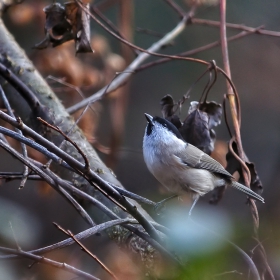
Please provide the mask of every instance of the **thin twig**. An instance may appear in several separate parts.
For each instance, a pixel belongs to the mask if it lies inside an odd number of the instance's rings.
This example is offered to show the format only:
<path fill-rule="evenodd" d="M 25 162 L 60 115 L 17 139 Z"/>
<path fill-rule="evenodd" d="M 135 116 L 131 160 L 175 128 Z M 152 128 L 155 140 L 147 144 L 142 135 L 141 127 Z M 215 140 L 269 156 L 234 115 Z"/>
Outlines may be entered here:
<path fill-rule="evenodd" d="M 171 31 L 164 36 L 164 37 L 154 44 L 148 49 L 143 51 L 141 48 L 142 53 L 125 69 L 123 73 L 116 78 L 111 84 L 107 90 L 107 85 L 100 90 L 91 96 L 80 102 L 68 108 L 67 112 L 71 114 L 75 112 L 85 106 L 89 103 L 92 103 L 96 101 L 101 99 L 105 93 L 109 93 L 115 90 L 126 81 L 127 81 L 134 72 L 134 70 L 138 68 L 140 64 L 150 57 L 150 54 L 158 50 L 176 37 L 184 30 L 188 18 L 183 18 L 181 22 Z"/>
<path fill-rule="evenodd" d="M 150 238 L 144 233 L 137 229 L 127 226 L 127 228 L 138 235 L 160 251 L 167 257 L 174 262 L 178 264 L 178 260 L 173 255 L 160 245 L 162 242 L 161 238 L 158 234 L 154 227 L 138 209 L 132 203 L 127 200 L 117 191 L 106 181 L 91 170 L 85 179 L 86 179 L 90 182 L 94 181 L 98 186 L 102 186 L 102 189 L 116 200 L 120 202 L 129 212 L 134 218 L 138 220 L 145 230 L 150 234 L 152 238 Z M 59 157 L 65 161 L 73 170 L 79 170 L 79 172 L 83 172 L 84 168 L 84 165 L 59 148 L 51 142 L 46 139 L 22 123 L 19 123 L 5 113 L 0 111 L 0 117 L 14 126 L 19 128 L 30 136 L 34 139 L 36 139 L 36 143 L 32 140 L 22 137 L 16 133 L 2 127 L 0 127 L 0 130 L 4 133 L 14 138 L 23 140 L 27 145 L 31 144 L 35 149 L 39 149 L 46 153 L 55 160 Z M 38 144 L 39 143 L 45 146 L 45 148 Z M 34 168 L 29 167 L 32 169 L 35 171 Z M 9 149 L 6 146 L 5 149 Z M 24 163 L 24 159 L 21 159 Z M 48 149 L 46 151 L 46 146 Z M 92 198 L 91 196 L 88 197 Z M 154 238 L 155 240 L 151 239 Z"/>
<path fill-rule="evenodd" d="M 169 57 L 175 59 L 185 60 L 200 63 L 208 66 L 208 62 L 198 59 L 186 57 L 177 57 L 179 56 L 161 54 L 150 50 L 146 50 L 131 43 L 127 41 L 111 31 L 108 27 L 98 20 L 98 18 L 89 11 L 86 6 L 83 5 L 79 0 L 75 0 L 75 1 L 84 12 L 85 12 L 91 17 L 105 30 L 114 37 L 120 41 L 131 47 L 135 49 L 153 56 L 164 57 Z M 195 7 L 193 7 L 190 12 L 185 15 L 183 19 L 184 25 L 186 25 L 186 24 L 193 15 L 195 10 Z"/>
<path fill-rule="evenodd" d="M 240 157 L 244 162 L 245 158 L 245 154 L 242 145 L 240 130 L 240 126 L 241 118 L 240 110 L 237 110 L 236 102 L 238 97 L 237 93 L 233 94 L 233 90 L 231 85 L 228 80 L 227 85 L 227 99 L 228 97 L 231 112 L 234 129 L 236 142 L 237 144 L 237 149 Z M 220 14 L 221 22 L 220 30 L 221 44 L 223 60 L 225 72 L 230 79 L 231 79 L 230 67 L 228 53 L 228 49 L 226 37 L 226 0 L 220 0 Z M 255 232 L 257 231 L 259 223 L 258 219 L 258 215 L 256 212 L 257 210 L 254 199 L 249 199 L 250 201 L 251 211 L 253 215 L 254 219 Z M 250 188 L 250 182 L 248 174 L 246 169 L 242 167 L 242 171 L 245 184 L 247 186 Z"/>
<path fill-rule="evenodd" d="M 39 175 L 52 186 L 56 186 L 56 184 L 52 178 L 51 178 L 29 160 L 28 160 L 8 145 L 1 140 L 0 141 L 0 146 L 3 148 L 19 160 L 28 166 L 28 167 Z M 110 217 L 114 219 L 119 218 L 116 214 L 94 198 L 72 186 L 65 184 L 64 183 L 63 187 L 67 187 L 69 189 L 74 193 L 79 196 L 91 201 L 95 206 L 99 207 L 99 209 L 104 210 L 106 214 Z M 128 229 L 138 235 L 149 243 L 156 248 L 165 255 L 177 263 L 177 260 L 165 249 L 157 242 L 150 238 L 144 233 L 128 225 L 127 224 L 127 229 Z M 144 223 L 144 228 L 148 228 L 147 232 L 150 231 L 149 227 L 152 227 L 152 231 L 155 230 L 154 228 L 142 215 L 138 216 L 138 212 L 137 208 L 133 208 L 134 212 L 133 211 L 134 216 L 136 215 L 140 222 Z M 12 133 L 10 136 L 14 136 Z M 44 170 L 47 171 L 49 170 Z M 132 207 L 134 206 L 129 206 Z M 152 235 L 153 237 L 153 232 Z"/>
<path fill-rule="evenodd" d="M 165 34 L 157 32 L 153 30 L 148 29 L 139 27 L 136 27 L 135 31 L 139 33 L 150 35 L 154 37 L 160 38 L 164 37 Z"/>
<path fill-rule="evenodd" d="M 90 9 L 111 28 L 117 35 L 126 40 L 126 35 L 125 37 L 119 29 L 106 17 L 105 17 L 97 7 L 97 6 L 93 4 L 93 5 L 90 6 Z M 139 51 L 138 51 L 134 49 L 132 50 L 136 53 L 134 54 L 139 54 Z"/>
<path fill-rule="evenodd" d="M 85 163 L 85 165 L 84 167 L 87 172 L 90 168 L 90 165 L 87 157 L 78 145 L 73 141 L 58 127 L 50 124 L 46 121 L 39 117 L 37 119 L 43 124 L 48 127 L 56 131 L 62 135 L 65 139 L 66 140 L 74 146 L 83 158 Z"/>
<path fill-rule="evenodd" d="M 186 15 L 186 12 L 178 5 L 173 1 L 171 0 L 164 0 L 167 4 L 173 8 L 182 18 Z"/>
<path fill-rule="evenodd" d="M 243 273 L 236 270 L 231 270 L 233 271 L 228 271 L 213 275 L 213 278 L 217 278 L 222 276 L 223 277 L 226 275 L 230 274 L 234 274 L 243 275 Z"/>
<path fill-rule="evenodd" d="M 31 253 L 20 250 L 12 249 L 10 248 L 0 247 L 0 251 L 6 253 L 17 255 L 26 258 L 33 260 L 37 262 L 49 265 L 54 267 L 59 268 L 68 272 L 70 272 L 84 279 L 96 280 L 100 280 L 100 279 L 89 274 L 65 263 L 61 263 L 42 256 L 38 256 Z"/>
<path fill-rule="evenodd" d="M 122 188 L 120 188 L 112 184 L 111 184 L 119 193 L 127 197 L 135 200 L 141 203 L 141 202 L 148 205 L 155 206 L 158 204 L 146 198 L 133 193 L 126 190 Z"/>
<path fill-rule="evenodd" d="M 114 274 L 102 261 L 98 259 L 98 257 L 90 252 L 75 236 L 70 230 L 66 230 L 61 227 L 61 226 L 56 223 L 53 223 L 55 226 L 65 234 L 71 237 L 74 241 L 76 243 L 80 246 L 83 251 L 84 251 L 94 259 L 104 270 L 116 280 L 118 279 Z"/>
<path fill-rule="evenodd" d="M 70 136 L 72 132 L 75 127 L 75 125 L 77 125 L 78 124 L 80 120 L 83 116 L 87 110 L 89 105 L 89 103 L 83 110 L 80 115 L 75 122 L 68 132 L 66 134 L 69 138 L 69 134 Z M 66 142 L 66 139 L 65 139 L 60 143 L 59 147 L 61 150 Z M 50 159 L 46 164 L 47 167 L 51 167 L 50 166 L 52 162 L 52 159 Z"/>
<path fill-rule="evenodd" d="M 262 29 L 264 28 L 258 29 L 257 29 L 253 27 L 249 27 L 241 24 L 225 23 L 226 27 L 234 29 L 242 30 L 248 32 L 265 35 L 277 37 L 280 37 L 280 32 L 268 30 Z M 196 24 L 206 25 L 209 26 L 220 27 L 220 24 L 222 24 L 218 21 L 209 20 L 197 18 L 195 18 L 194 17 L 190 19 L 191 23 Z"/>
<path fill-rule="evenodd" d="M 82 98 L 83 99 L 87 98 L 85 96 L 79 87 L 73 85 L 67 82 L 66 82 L 62 79 L 57 78 L 51 75 L 47 76 L 46 79 L 49 79 L 57 82 L 58 83 L 59 83 L 68 87 L 75 90 Z M 96 110 L 91 106 L 93 105 L 88 104 L 90 108 L 92 111 L 92 112 L 96 113 Z"/>
<path fill-rule="evenodd" d="M 5 94 L 0 84 L 0 94 L 3 101 L 4 105 L 5 106 L 7 110 L 9 115 L 14 118 L 15 118 L 14 112 L 13 111 Z M 27 180 L 28 174 L 28 168 L 25 164 L 24 166 L 24 170 L 21 182 L 20 183 L 20 189 L 23 188 Z M 22 152 L 24 157 L 28 157 L 27 149 L 25 144 L 21 142 L 20 143 L 22 150 Z M 21 130 L 17 128 L 16 127 L 16 131 L 20 134 L 22 134 Z"/>
<path fill-rule="evenodd" d="M 77 201 L 76 199 L 75 199 L 65 190 L 58 184 L 57 185 L 57 191 L 63 196 L 73 205 L 75 209 L 84 219 L 89 225 L 93 227 L 94 225 L 95 227 L 96 223 L 95 224 L 90 216 L 85 210 Z M 54 174 L 50 172 L 50 173 L 47 174 L 56 182 L 55 177 L 51 175 Z"/>
<path fill-rule="evenodd" d="M 189 56 L 194 55 L 207 50 L 211 49 L 220 45 L 221 43 L 221 41 L 219 40 L 212 43 L 207 44 L 197 48 L 181 53 L 177 54 L 177 56 Z M 163 59 L 158 59 L 158 60 L 147 63 L 139 67 L 134 71 L 137 72 L 144 70 L 153 66 L 159 65 L 167 62 L 173 60 L 170 58 L 161 58 Z M 227 39 L 228 42 L 234 41 L 235 40 L 240 39 L 246 36 L 253 34 L 253 32 L 246 31 L 242 31 L 242 32 L 228 38 Z M 262 27 L 259 27 L 254 30 L 258 30 Z"/>
<path fill-rule="evenodd" d="M 7 182 L 14 180 L 18 180 L 22 179 L 23 173 L 21 172 L 0 172 L 0 179 L 3 179 Z M 35 174 L 28 174 L 27 180 L 41 180 L 43 179 L 39 176 Z"/>
<path fill-rule="evenodd" d="M 242 145 L 240 129 L 241 121 L 241 117 L 240 110 L 238 113 L 237 108 L 236 101 L 237 93 L 234 95 L 232 92 L 231 84 L 227 83 L 227 96 L 229 101 L 233 123 L 237 148 L 239 156 L 243 162 L 242 166 L 242 172 L 244 180 L 246 186 L 250 188 L 250 182 L 251 180 L 249 175 L 248 169 L 245 163 L 246 157 Z M 220 31 L 221 43 L 225 73 L 231 78 L 227 44 L 226 35 L 226 0 L 220 0 Z M 255 201 L 253 199 L 249 198 L 250 205 L 252 217 L 253 217 L 254 231 L 255 238 L 258 240 L 259 217 L 258 212 Z M 264 266 L 266 267 L 267 271 L 271 272 L 272 279 L 274 279 L 272 272 L 267 260 L 264 248 L 262 245 L 260 249 L 263 259 Z"/>
<path fill-rule="evenodd" d="M 119 225 L 138 223 L 136 220 L 126 219 L 117 219 L 109 221 L 108 221 L 90 228 L 75 235 L 76 240 L 82 240 L 86 239 L 91 236 L 101 232 L 111 227 L 113 227 Z M 73 239 L 72 238 L 68 238 L 64 240 L 54 244 L 41 248 L 29 251 L 27 252 L 30 253 L 40 255 L 56 250 L 64 248 L 71 245 L 75 243 Z M 0 256 L 0 259 L 9 259 L 16 258 L 16 256 L 14 255 L 3 255 L 5 256 Z"/>
<path fill-rule="evenodd" d="M 204 231 L 211 234 L 212 235 L 219 237 L 220 240 L 222 240 L 226 242 L 236 249 L 242 256 L 246 262 L 249 266 L 253 274 L 255 280 L 261 280 L 259 273 L 255 264 L 248 254 L 238 246 L 231 241 L 223 238 L 222 236 L 215 232 L 196 222 L 191 218 L 189 220 L 195 225 L 199 227 Z"/>
<path fill-rule="evenodd" d="M 13 238 L 15 242 L 16 246 L 18 250 L 21 250 L 21 247 L 20 247 L 15 233 L 12 225 L 11 221 L 9 221 L 10 228 L 12 232 Z"/>
<path fill-rule="evenodd" d="M 110 30 L 93 15 L 86 9 L 80 1 L 76 0 L 74 1 L 100 25 L 107 31 L 116 38 L 129 46 L 134 48 L 143 52 L 126 68 L 125 72 L 133 72 L 141 63 L 151 55 L 160 57 L 169 58 L 176 60 L 181 60 L 190 61 L 198 63 L 209 66 L 211 64 L 206 61 L 198 59 L 173 55 L 168 55 L 157 53 L 155 52 L 167 43 L 174 39 L 185 27 L 187 23 L 192 16 L 195 9 L 195 6 L 172 31 L 168 33 L 160 40 L 154 44 L 147 50 L 141 48 L 121 38 Z M 89 103 L 92 103 L 102 98 L 105 93 L 111 92 L 115 90 L 126 81 L 132 75 L 123 74 L 118 77 L 110 86 L 106 92 L 103 88 L 97 92 L 93 95 L 82 101 L 68 108 L 67 112 L 71 114 L 85 106 Z M 235 96 L 237 96 L 236 89 L 230 78 L 221 68 L 217 67 L 217 71 L 223 74 L 224 76 L 230 84 Z"/>
<path fill-rule="evenodd" d="M 21 155 L 11 147 L 3 142 L 4 141 L 0 140 L 0 146 L 10 153 L 12 155 L 23 163 L 36 173 L 51 186 L 66 198 L 74 207 L 78 212 L 91 226 L 95 225 L 95 224 L 90 217 L 75 199 L 69 195 L 66 191 L 60 188 L 55 180 L 54 180 L 48 175 L 44 172 L 42 170 L 43 167 L 46 167 L 42 164 L 41 163 L 41 168 L 33 164 L 30 159 L 25 157 Z M 21 137 L 23 137 L 22 134 Z"/>
<path fill-rule="evenodd" d="M 264 246 L 263 246 L 262 242 L 258 239 L 255 238 L 255 240 L 256 240 L 258 244 L 257 244 L 256 248 L 260 248 L 260 251 L 259 249 L 262 258 L 265 263 L 265 267 L 268 274 L 271 280 L 275 280 L 275 277 L 271 268 L 268 263 L 267 257 Z"/>
<path fill-rule="evenodd" d="M 240 164 L 245 171 L 246 171 L 248 178 L 248 179 L 251 183 L 251 176 L 250 171 L 244 160 L 243 160 L 237 155 L 233 149 L 233 147 L 232 146 L 235 141 L 235 140 L 233 137 L 229 142 L 229 146 L 228 144 L 229 150 L 231 153 Z"/>

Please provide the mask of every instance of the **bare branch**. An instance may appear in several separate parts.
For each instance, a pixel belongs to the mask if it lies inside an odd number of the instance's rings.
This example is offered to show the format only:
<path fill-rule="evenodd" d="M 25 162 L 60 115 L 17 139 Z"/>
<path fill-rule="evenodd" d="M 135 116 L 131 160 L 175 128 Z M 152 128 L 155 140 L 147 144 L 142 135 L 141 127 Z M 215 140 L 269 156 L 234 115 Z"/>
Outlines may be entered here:
<path fill-rule="evenodd" d="M 0 251 L 11 254 L 13 254 L 36 261 L 37 262 L 45 264 L 64 270 L 72 273 L 76 275 L 85 279 L 95 280 L 99 280 L 99 278 L 97 278 L 83 271 L 76 268 L 65 263 L 61 263 L 44 257 L 35 255 L 31 253 L 20 250 L 13 249 L 2 247 L 0 247 Z"/>
<path fill-rule="evenodd" d="M 242 30 L 248 32 L 253 32 L 251 33 L 266 35 L 276 37 L 280 37 L 280 32 L 262 29 L 257 29 L 253 27 L 250 27 L 240 24 L 226 23 L 226 27 L 234 29 Z M 197 18 L 191 18 L 191 23 L 196 24 L 206 25 L 209 26 L 220 27 L 220 24 L 222 24 L 218 21 L 208 20 Z"/>
<path fill-rule="evenodd" d="M 113 227 L 119 225 L 127 224 L 132 223 L 130 224 L 137 223 L 137 221 L 136 220 L 126 219 L 115 219 L 117 220 L 112 220 L 95 226 L 79 233 L 74 236 L 78 240 L 83 240 L 93 235 L 101 232 L 111 227 Z M 42 248 L 29 251 L 27 252 L 30 253 L 40 255 L 44 254 L 51 251 L 64 248 L 71 245 L 75 243 L 73 239 L 72 238 L 68 238 L 55 244 L 47 246 Z M 6 259 L 15 258 L 18 256 L 14 255 L 3 255 L 5 256 L 0 256 L 0 259 Z"/>
<path fill-rule="evenodd" d="M 232 89 L 231 85 L 227 82 L 227 97 L 229 101 L 233 123 L 234 128 L 234 132 L 237 145 L 238 154 L 242 161 L 242 170 L 243 176 L 246 186 L 250 188 L 251 179 L 249 170 L 245 164 L 246 158 L 242 145 L 241 135 L 240 131 L 241 119 L 240 108 L 238 111 L 237 108 L 236 101 L 239 103 L 238 99 L 236 100 L 237 92 L 235 95 L 232 93 Z M 225 71 L 229 78 L 231 78 L 229 59 L 228 53 L 228 49 L 226 37 L 226 0 L 220 0 L 220 32 L 222 52 Z M 249 198 L 252 217 L 253 217 L 254 229 L 254 234 L 256 239 L 258 240 L 258 236 L 259 220 L 258 210 L 255 202 L 253 199 Z M 260 250 L 262 254 L 262 260 L 268 272 L 270 273 L 271 279 L 274 279 L 271 269 L 266 258 L 265 250 L 261 245 Z M 256 274 L 257 272 L 254 267 L 250 266 L 250 268 L 257 279 L 260 279 L 260 276 Z M 240 252 L 241 249 L 238 246 L 237 248 Z M 245 256 L 246 260 L 250 257 Z"/>
<path fill-rule="evenodd" d="M 219 41 L 214 42 L 185 52 L 176 55 L 179 56 L 189 56 L 194 55 L 201 52 L 211 49 L 220 45 L 221 43 L 220 39 Z M 160 65 L 160 64 L 168 62 L 172 60 L 171 58 L 163 58 L 156 61 L 150 62 L 143 65 L 139 67 L 134 71 L 137 72 L 138 72 L 146 69 L 153 66 Z M 253 31 L 252 33 L 245 31 L 243 31 L 233 36 L 228 38 L 227 41 L 230 42 L 235 40 L 240 39 L 251 34 L 253 34 Z M 256 29 L 257 31 L 260 27 Z"/>
<path fill-rule="evenodd" d="M 50 124 L 46 121 L 39 117 L 38 116 L 38 120 L 46 126 L 60 133 L 65 139 L 66 140 L 72 144 L 77 150 L 80 153 L 83 158 L 85 162 L 85 166 L 84 167 L 87 173 L 90 168 L 90 165 L 87 157 L 77 144 L 70 139 L 63 131 L 56 126 L 54 126 Z"/>
<path fill-rule="evenodd" d="M 8 112 L 11 117 L 15 118 L 15 116 L 7 98 L 0 84 L 0 94 L 3 101 L 4 105 L 6 108 Z M 20 188 L 23 188 L 26 182 L 28 175 L 28 167 L 24 165 L 24 170 L 21 182 L 20 183 Z M 26 157 L 28 156 L 27 151 L 27 149 L 24 143 L 20 142 L 22 150 L 23 156 Z M 22 132 L 18 129 L 16 127 L 16 131 L 20 134 L 22 135 Z"/>
<path fill-rule="evenodd" d="M 102 261 L 98 259 L 98 257 L 90 252 L 75 236 L 70 230 L 66 230 L 61 227 L 61 226 L 56 223 L 54 223 L 55 226 L 65 234 L 71 237 L 74 241 L 76 243 L 80 246 L 83 251 L 84 251 L 94 259 L 105 271 L 115 279 L 117 280 L 117 278 L 114 274 Z"/>
<path fill-rule="evenodd" d="M 102 187 L 102 190 L 111 196 L 115 200 L 125 207 L 133 217 L 140 221 L 139 222 L 152 237 L 159 242 L 161 242 L 161 239 L 153 226 L 135 206 L 121 195 L 107 182 L 91 170 L 88 170 L 85 166 L 65 152 L 60 149 L 55 145 L 44 138 L 26 126 L 22 123 L 19 124 L 9 117 L 3 112 L 0 111 L 0 118 L 2 118 L 24 131 L 39 142 L 46 147 L 45 148 L 39 145 L 33 141 L 25 138 L 23 138 L 7 129 L 0 127 L 0 132 L 7 134 L 11 137 L 19 139 L 21 138 L 24 143 L 28 145 L 32 143 L 32 145 L 35 149 L 39 149 L 44 152 L 49 154 L 53 159 L 57 160 L 57 155 L 62 159 L 74 170 L 78 171 L 79 174 L 84 176 L 91 185 L 94 181 L 94 186 Z M 46 148 L 51 151 L 52 153 L 47 152 Z"/>
<path fill-rule="evenodd" d="M 173 261 L 178 263 L 178 260 L 171 254 L 161 245 L 162 241 L 162 234 L 160 238 L 160 236 L 150 221 L 149 221 L 140 213 L 136 207 L 126 200 L 105 181 L 97 175 L 93 175 L 100 179 L 100 184 L 104 186 L 109 186 L 109 188 L 114 190 L 112 194 L 117 197 L 121 196 L 123 201 L 125 201 L 125 205 L 129 208 L 131 214 L 136 217 L 139 222 L 143 227 L 148 229 L 146 232 L 151 233 L 152 238 L 150 238 L 144 233 L 139 230 L 127 225 L 126 228 L 139 236 L 148 242 L 163 254 Z M 0 145 L 6 150 L 12 154 L 17 158 L 24 163 L 31 169 L 42 177 L 51 185 L 56 186 L 55 182 L 40 169 L 24 158 L 17 152 L 2 141 L 0 139 Z M 72 192 L 79 196 L 92 202 L 96 206 L 103 210 L 105 209 L 106 213 L 114 219 L 119 217 L 98 201 L 91 196 L 71 186 L 64 184 L 63 186 L 71 189 Z M 22 136 L 18 135 L 14 132 L 12 132 L 7 129 L 0 127 L 0 131 L 16 139 L 21 139 L 25 144 L 29 145 L 30 143 L 34 144 L 34 141 L 27 139 Z M 78 169 L 83 169 L 83 165 L 74 159 L 72 159 L 77 165 Z M 41 147 L 36 142 L 36 147 L 43 151 L 45 147 Z M 60 152 L 62 156 L 65 153 L 58 148 L 57 152 Z M 94 173 L 90 169 L 89 175 L 91 176 L 96 173 Z M 27 130 L 25 126 L 25 131 L 33 131 L 28 128 Z M 37 137 L 36 132 L 33 136 Z M 44 172 L 48 172 L 47 168 Z M 49 142 L 45 139 L 46 143 Z M 24 127 L 23 123 L 21 127 Z M 58 177 L 57 179 L 58 183 L 59 181 Z M 67 154 L 67 159 L 69 156 Z M 158 239 L 153 238 L 156 237 Z M 160 242 L 156 241 L 159 240 Z M 0 113 L 1 116 L 1 110 Z"/>
<path fill-rule="evenodd" d="M 173 30 L 168 33 L 161 39 L 157 42 L 153 44 L 148 50 L 139 49 L 144 52 L 142 53 L 116 78 L 107 89 L 107 85 L 93 95 L 74 105 L 68 108 L 67 112 L 71 114 L 82 108 L 88 104 L 88 103 L 92 103 L 96 101 L 101 99 L 105 93 L 109 93 L 117 89 L 121 85 L 127 81 L 142 62 L 149 58 L 151 54 L 158 50 L 176 37 L 184 30 L 186 23 L 188 19 L 186 16 Z"/>

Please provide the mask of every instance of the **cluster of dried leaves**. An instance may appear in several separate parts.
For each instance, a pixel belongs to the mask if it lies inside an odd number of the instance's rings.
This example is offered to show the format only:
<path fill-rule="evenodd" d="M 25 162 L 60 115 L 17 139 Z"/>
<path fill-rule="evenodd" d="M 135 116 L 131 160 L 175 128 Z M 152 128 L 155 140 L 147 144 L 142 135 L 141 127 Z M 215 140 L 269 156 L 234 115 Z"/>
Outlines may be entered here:
<path fill-rule="evenodd" d="M 45 30 L 46 36 L 44 40 L 35 46 L 35 48 L 42 49 L 47 48 L 50 44 L 55 47 L 64 43 L 70 40 L 74 40 L 76 45 L 76 53 L 84 53 L 93 51 L 90 44 L 90 26 L 89 15 L 82 10 L 76 2 L 71 1 L 63 4 L 57 3 L 51 4 L 44 8 L 44 11 L 46 15 L 46 19 Z M 87 4 L 87 9 L 90 6 Z"/>
<path fill-rule="evenodd" d="M 209 154 L 214 150 L 214 146 L 216 135 L 213 129 L 215 126 L 219 125 L 221 121 L 222 111 L 222 106 L 213 101 L 211 102 L 206 102 L 201 103 L 194 101 L 190 103 L 188 114 L 184 121 L 181 121 L 178 115 L 175 114 L 177 110 L 174 110 L 175 104 L 172 96 L 168 95 L 161 99 L 161 109 L 163 117 L 167 119 L 173 123 L 177 127 L 185 141 L 194 145 L 206 153 Z"/>

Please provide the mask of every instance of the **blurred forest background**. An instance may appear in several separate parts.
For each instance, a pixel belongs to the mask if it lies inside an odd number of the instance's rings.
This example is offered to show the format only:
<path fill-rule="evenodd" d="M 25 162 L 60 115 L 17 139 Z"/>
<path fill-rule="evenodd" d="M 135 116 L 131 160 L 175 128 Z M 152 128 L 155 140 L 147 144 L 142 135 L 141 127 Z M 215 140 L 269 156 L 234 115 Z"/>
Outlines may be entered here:
<path fill-rule="evenodd" d="M 241 133 L 244 149 L 250 160 L 254 162 L 264 188 L 265 204 L 257 203 L 260 216 L 260 239 L 266 250 L 268 259 L 276 278 L 280 280 L 280 187 L 280 91 L 279 69 L 280 65 L 280 37 L 257 34 L 251 34 L 229 43 L 229 55 L 233 81 L 238 91 L 241 103 L 242 121 Z M 168 196 L 147 169 L 142 157 L 142 142 L 146 121 L 143 114 L 161 115 L 160 99 L 169 93 L 178 101 L 205 70 L 205 66 L 193 62 L 181 61 L 170 61 L 135 73 L 126 86 L 108 95 L 93 105 L 94 111 L 87 114 L 80 123 L 88 139 L 98 151 L 101 157 L 128 190 L 157 201 Z M 64 81 L 77 87 L 88 97 L 110 82 L 117 72 L 123 71 L 136 55 L 91 20 L 91 45 L 95 53 L 75 55 L 74 42 L 68 42 L 58 47 L 41 50 L 32 48 L 44 38 L 45 15 L 42 9 L 53 1 L 24 0 L 22 4 L 11 7 L 3 16 L 6 26 L 45 78 L 51 75 L 47 81 L 67 108 L 81 100 L 76 90 L 56 80 Z M 68 203 L 49 187 L 41 183 L 30 182 L 20 191 L 18 181 L 7 182 L 3 181 L 0 188 L 0 243 L 13 245 L 10 226 L 11 222 L 20 244 L 25 250 L 42 247 L 66 238 L 51 223 L 56 222 L 76 233 L 88 227 Z M 162 0 L 112 1 L 95 1 L 101 12 L 117 26 L 122 26 L 128 40 L 145 49 L 173 28 L 179 21 L 178 14 Z M 255 245 L 252 239 L 252 218 L 244 195 L 234 190 L 228 189 L 220 203 L 216 206 L 207 204 L 212 194 L 207 195 L 200 200 L 194 210 L 194 218 L 200 212 L 209 223 L 223 221 L 216 228 L 249 253 Z M 192 270 L 187 279 L 247 279 L 246 268 L 241 258 L 226 245 L 222 244 L 199 254 L 190 252 L 187 257 Z M 227 2 L 227 22 L 246 25 L 255 28 L 263 25 L 266 30 L 280 31 L 280 7 L 277 0 L 259 0 L 251 1 L 235 0 Z M 86 245 L 108 265 L 122 279 L 142 279 L 135 264 L 103 234 L 85 241 Z M 0 279 L 12 280 L 19 279 L 73 279 L 71 274 L 40 264 L 35 264 L 29 270 L 30 260 L 5 261 L 0 260 Z M 219 27 L 199 24 L 193 24 L 187 26 L 180 36 L 176 38 L 171 46 L 166 46 L 162 53 L 175 54 L 194 49 L 219 40 Z M 76 244 L 68 248 L 47 255 L 56 259 L 80 267 L 102 277 L 102 273 L 89 257 L 81 252 Z M 223 117 L 222 122 L 216 129 L 218 158 L 224 160 L 230 138 Z M 219 21 L 219 5 L 202 6 L 196 10 L 195 18 Z M 22 165 L 1 149 L 0 171 L 22 171 Z M 210 93 L 208 99 L 221 103 L 226 92 L 225 80 L 220 74 L 216 83 Z M 208 61 L 215 60 L 218 66 L 223 67 L 220 46 L 198 53 L 194 57 Z M 207 81 L 206 76 L 195 86 L 183 107 L 182 116 L 186 115 L 190 101 L 199 99 Z M 228 37 L 236 34 L 242 30 L 227 28 Z M 176 1 L 188 12 L 187 1 Z M 173 207 L 179 202 L 175 200 L 166 206 Z M 122 13 L 127 13 L 131 18 L 122 19 Z M 220 276 L 216 270 L 229 273 Z M 208 274 L 213 270 L 213 277 Z"/>

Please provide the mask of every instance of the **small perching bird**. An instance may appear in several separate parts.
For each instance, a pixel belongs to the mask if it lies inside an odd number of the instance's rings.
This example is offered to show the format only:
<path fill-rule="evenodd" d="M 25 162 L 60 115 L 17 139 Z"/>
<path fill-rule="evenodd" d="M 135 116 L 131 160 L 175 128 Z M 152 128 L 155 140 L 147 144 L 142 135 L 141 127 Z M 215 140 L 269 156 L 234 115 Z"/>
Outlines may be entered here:
<path fill-rule="evenodd" d="M 235 181 L 234 177 L 228 172 L 224 168 L 221 164 L 205 153 L 191 144 L 185 142 L 177 128 L 167 120 L 159 117 L 155 117 L 145 114 L 148 121 L 143 140 L 143 153 L 145 162 L 149 170 L 162 185 L 167 188 L 170 192 L 179 196 L 185 192 L 191 193 L 193 199 L 193 203 L 188 214 L 190 215 L 193 208 L 200 197 L 217 187 L 224 186 L 231 186 L 245 193 L 252 198 L 260 201 L 264 203 L 264 199 L 249 188 Z"/>

